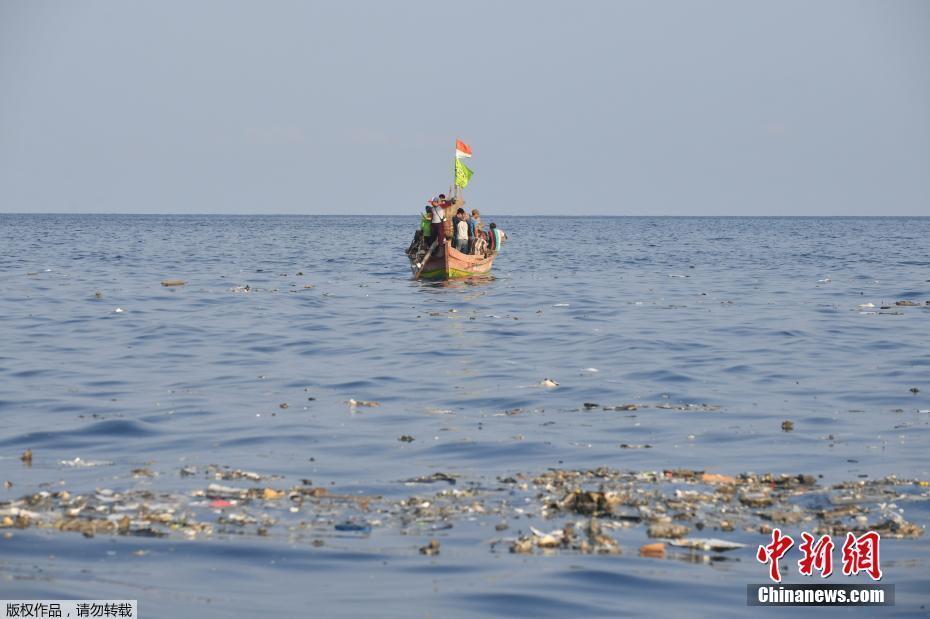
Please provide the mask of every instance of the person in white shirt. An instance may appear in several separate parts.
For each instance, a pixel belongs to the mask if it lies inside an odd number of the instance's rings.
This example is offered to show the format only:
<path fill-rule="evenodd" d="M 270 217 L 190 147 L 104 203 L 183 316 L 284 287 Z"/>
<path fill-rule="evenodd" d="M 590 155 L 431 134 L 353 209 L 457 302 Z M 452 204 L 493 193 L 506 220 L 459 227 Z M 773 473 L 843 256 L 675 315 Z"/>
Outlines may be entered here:
<path fill-rule="evenodd" d="M 466 219 L 466 214 L 464 208 L 459 208 L 455 215 L 454 224 L 453 246 L 459 251 L 463 253 L 468 253 L 469 249 L 469 240 L 468 223 Z"/>
<path fill-rule="evenodd" d="M 438 243 L 438 247 L 444 246 L 445 240 L 445 232 L 443 223 L 445 220 L 444 210 L 441 202 L 437 200 L 432 200 L 431 204 L 433 208 L 433 213 L 431 225 L 431 238 L 435 239 Z"/>

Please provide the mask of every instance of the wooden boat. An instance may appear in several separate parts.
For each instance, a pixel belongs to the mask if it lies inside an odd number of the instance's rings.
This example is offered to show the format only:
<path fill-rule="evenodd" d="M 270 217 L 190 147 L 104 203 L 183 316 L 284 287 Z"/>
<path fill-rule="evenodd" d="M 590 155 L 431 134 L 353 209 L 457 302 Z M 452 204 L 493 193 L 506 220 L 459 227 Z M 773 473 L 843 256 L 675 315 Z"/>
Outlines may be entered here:
<path fill-rule="evenodd" d="M 417 261 L 417 256 L 410 256 L 412 270 L 416 279 L 423 280 L 445 280 L 480 276 L 489 274 L 497 252 L 490 252 L 486 255 L 462 253 L 452 247 L 451 241 L 446 240 L 444 248 L 435 248 L 432 254 L 427 257 L 425 264 Z"/>
<path fill-rule="evenodd" d="M 465 206 L 463 190 L 468 184 L 472 171 L 462 164 L 460 158 L 471 158 L 471 148 L 460 140 L 456 140 L 454 175 L 454 184 L 450 188 L 450 200 L 445 206 L 446 219 L 444 223 L 446 240 L 443 246 L 424 247 L 418 235 L 406 252 L 409 259 L 414 279 L 421 280 L 446 280 L 487 275 L 498 252 L 484 249 L 483 241 L 479 241 L 479 250 L 474 254 L 464 253 L 452 248 L 452 218 L 454 211 Z"/>

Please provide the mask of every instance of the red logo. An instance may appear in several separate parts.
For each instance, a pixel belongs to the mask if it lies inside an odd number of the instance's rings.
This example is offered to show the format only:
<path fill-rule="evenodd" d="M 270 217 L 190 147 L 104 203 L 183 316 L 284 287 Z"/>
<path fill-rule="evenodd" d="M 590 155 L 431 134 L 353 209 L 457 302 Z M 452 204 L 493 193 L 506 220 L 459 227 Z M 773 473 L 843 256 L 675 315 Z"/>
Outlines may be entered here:
<path fill-rule="evenodd" d="M 822 578 L 826 578 L 832 574 L 833 568 L 832 552 L 834 547 L 834 543 L 829 535 L 824 535 L 814 543 L 814 537 L 805 531 L 802 535 L 803 542 L 799 547 L 804 556 L 798 562 L 800 574 L 809 576 L 812 575 L 814 569 L 818 570 Z"/>
<path fill-rule="evenodd" d="M 793 546 L 794 542 L 790 536 L 782 536 L 780 529 L 776 528 L 772 532 L 772 543 L 766 546 L 759 546 L 757 552 L 757 560 L 763 564 L 770 563 L 770 578 L 775 582 L 781 582 L 781 577 L 778 564 L 778 560 Z"/>
<path fill-rule="evenodd" d="M 876 532 L 870 531 L 858 537 L 852 533 L 847 533 L 842 549 L 842 571 L 844 575 L 853 576 L 865 571 L 876 582 L 882 578 L 879 553 L 880 535 Z M 833 571 L 833 557 L 834 543 L 829 535 L 824 535 L 815 540 L 813 535 L 803 531 L 802 536 L 803 540 L 799 547 L 803 557 L 797 562 L 800 575 L 812 576 L 816 569 L 822 578 L 829 577 Z M 778 562 L 794 544 L 792 537 L 781 533 L 780 529 L 774 528 L 771 533 L 772 539 L 771 544 L 758 546 L 756 557 L 760 563 L 769 564 L 769 575 L 771 580 L 777 583 L 782 580 Z"/>
<path fill-rule="evenodd" d="M 853 533 L 847 533 L 846 540 L 842 548 L 843 560 L 843 574 L 848 575 L 855 575 L 864 570 L 873 580 L 880 580 L 882 576 L 879 560 L 879 554 L 880 534 L 870 531 L 857 538 Z"/>

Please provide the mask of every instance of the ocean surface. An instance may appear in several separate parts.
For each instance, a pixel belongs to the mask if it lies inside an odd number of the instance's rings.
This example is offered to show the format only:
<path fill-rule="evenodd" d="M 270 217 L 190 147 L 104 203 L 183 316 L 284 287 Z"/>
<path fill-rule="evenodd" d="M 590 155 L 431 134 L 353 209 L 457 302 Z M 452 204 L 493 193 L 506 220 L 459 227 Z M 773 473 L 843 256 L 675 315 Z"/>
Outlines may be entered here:
<path fill-rule="evenodd" d="M 490 486 L 504 476 L 601 467 L 637 471 L 689 468 L 730 475 L 751 471 L 816 475 L 824 483 L 885 477 L 930 478 L 930 218 L 656 218 L 493 217 L 510 237 L 487 280 L 437 284 L 412 282 L 405 252 L 418 217 L 0 215 L 0 482 L 0 502 L 49 488 L 80 492 L 142 490 L 189 495 L 208 481 L 178 473 L 184 467 L 226 466 L 276 477 L 283 488 L 306 478 L 334 493 L 401 499 L 445 489 L 404 481 L 441 472 L 466 483 Z M 746 584 L 766 582 L 754 550 L 767 536 L 745 532 L 727 561 L 697 562 L 637 557 L 641 533 L 616 533 L 624 554 L 605 556 L 569 552 L 523 555 L 494 550 L 488 542 L 545 522 L 516 520 L 503 533 L 477 515 L 418 532 L 386 525 L 304 539 L 220 532 L 204 538 L 83 535 L 40 528 L 10 529 L 0 541 L 0 599 L 139 599 L 143 617 L 481 617 L 746 616 Z M 930 546 L 926 537 L 882 542 L 884 582 L 896 585 L 896 607 L 847 609 L 857 616 L 927 616 L 930 600 Z M 908 520 L 926 526 L 930 513 L 927 500 L 903 507 Z M 770 609 L 768 614 L 834 616 L 841 609 Z M 634 413 L 584 409 L 587 402 L 600 407 L 639 403 Z M 433 537 L 443 544 L 437 556 L 417 552 Z M 30 466 L 19 459 L 26 448 L 34 453 Z M 185 286 L 161 286 L 168 279 L 184 279 Z"/>

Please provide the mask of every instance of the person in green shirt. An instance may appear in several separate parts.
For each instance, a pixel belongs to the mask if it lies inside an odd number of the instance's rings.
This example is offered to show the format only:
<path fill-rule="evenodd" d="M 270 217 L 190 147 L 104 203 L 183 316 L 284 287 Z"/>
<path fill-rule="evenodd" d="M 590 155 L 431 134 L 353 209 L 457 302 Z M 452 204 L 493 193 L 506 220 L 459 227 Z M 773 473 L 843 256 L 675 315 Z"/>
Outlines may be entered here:
<path fill-rule="evenodd" d="M 433 210 L 431 205 L 426 205 L 425 212 L 421 219 L 420 229 L 421 229 L 425 246 L 428 249 L 432 242 L 431 233 L 431 223 L 433 215 Z"/>

